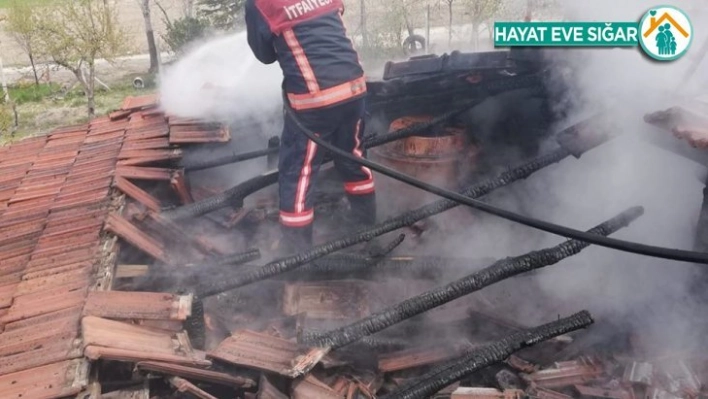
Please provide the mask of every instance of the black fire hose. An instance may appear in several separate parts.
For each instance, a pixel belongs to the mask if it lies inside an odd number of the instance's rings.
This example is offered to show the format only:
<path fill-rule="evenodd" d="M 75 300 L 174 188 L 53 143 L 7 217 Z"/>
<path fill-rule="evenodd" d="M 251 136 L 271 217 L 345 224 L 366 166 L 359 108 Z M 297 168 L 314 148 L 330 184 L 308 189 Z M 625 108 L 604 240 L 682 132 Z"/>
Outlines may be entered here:
<path fill-rule="evenodd" d="M 704 264 L 708 264 L 708 254 L 699 252 L 682 250 L 648 245 L 622 240 L 599 236 L 515 213 L 497 207 L 424 182 L 364 158 L 359 158 L 339 149 L 316 136 L 313 132 L 303 125 L 288 103 L 284 100 L 284 108 L 298 128 L 311 140 L 334 155 L 362 165 L 397 180 L 431 193 L 505 219 L 533 228 L 564 237 L 588 242 L 592 244 L 631 253 L 678 261 Z"/>

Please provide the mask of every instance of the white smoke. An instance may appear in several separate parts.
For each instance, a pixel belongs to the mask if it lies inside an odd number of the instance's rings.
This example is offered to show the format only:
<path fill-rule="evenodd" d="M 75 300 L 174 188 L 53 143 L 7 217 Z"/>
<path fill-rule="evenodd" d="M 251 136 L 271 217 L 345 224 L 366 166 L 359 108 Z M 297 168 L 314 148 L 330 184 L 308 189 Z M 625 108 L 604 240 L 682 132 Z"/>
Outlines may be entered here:
<path fill-rule="evenodd" d="M 232 121 L 252 118 L 259 119 L 263 116 L 269 116 L 282 105 L 281 92 L 282 73 L 277 63 L 266 65 L 258 61 L 249 48 L 245 31 L 210 39 L 178 59 L 175 64 L 166 68 L 161 79 L 161 103 L 167 113 L 185 117 L 224 121 Z"/>
<path fill-rule="evenodd" d="M 644 114 L 674 105 L 676 91 L 686 69 L 695 58 L 704 38 L 697 36 L 684 59 L 668 63 L 652 62 L 637 49 L 585 49 L 580 51 L 582 58 L 573 65 L 579 78 L 574 85 L 589 107 L 610 106 L 616 129 L 624 134 L 621 138 L 587 153 L 580 159 L 568 159 L 487 198 L 492 203 L 545 220 L 586 230 L 631 206 L 644 205 L 646 215 L 612 237 L 669 247 L 691 249 L 702 198 L 705 167 L 647 144 L 643 137 L 656 132 L 642 120 Z M 677 310 L 692 309 L 694 302 L 686 297 L 687 288 L 695 275 L 692 265 L 649 258 L 592 246 L 580 254 L 544 270 L 532 279 L 518 279 L 502 283 L 484 291 L 498 309 L 511 309 L 516 318 L 529 324 L 549 321 L 559 314 L 565 315 L 587 308 L 597 317 L 635 314 L 631 321 L 648 339 L 648 345 L 664 348 L 684 340 L 691 327 L 689 317 Z M 281 72 L 277 65 L 263 65 L 254 58 L 247 44 L 245 32 L 211 40 L 187 54 L 165 72 L 161 82 L 162 104 L 168 113 L 181 116 L 232 121 L 245 118 L 268 118 L 281 107 Z M 436 246 L 440 254 L 461 253 L 474 257 L 517 255 L 561 242 L 561 238 L 480 214 L 478 220 L 462 234 Z M 648 6 L 644 1 L 595 0 L 586 2 L 567 0 L 563 5 L 567 20 L 637 21 Z M 688 12 L 695 27 L 707 26 L 700 0 L 673 2 Z M 538 298 L 517 295 L 520 285 L 536 282 Z M 696 78 L 706 82 L 707 59 Z M 687 94 L 698 87 L 692 83 L 680 93 Z M 557 56 L 571 58 L 571 52 L 558 51 Z M 253 163 L 253 169 L 261 169 L 261 163 Z M 240 171 L 238 181 L 248 177 Z M 653 312 L 646 312 L 646 305 L 655 308 Z"/>
<path fill-rule="evenodd" d="M 646 213 L 630 226 L 612 237 L 653 245 L 692 250 L 706 173 L 705 166 L 648 144 L 646 140 L 650 135 L 671 133 L 658 131 L 643 121 L 644 114 L 675 106 L 683 96 L 696 94 L 695 78 L 686 88 L 678 86 L 706 37 L 695 37 L 691 48 L 683 59 L 668 63 L 653 62 L 638 49 L 585 49 L 578 51 L 556 51 L 555 56 L 571 62 L 579 80 L 571 82 L 586 105 L 581 111 L 596 107 L 609 108 L 614 130 L 623 136 L 576 159 L 570 158 L 489 197 L 489 201 L 510 210 L 520 211 L 543 220 L 586 230 L 632 206 L 642 205 Z M 688 334 L 694 327 L 697 303 L 687 291 L 696 278 L 696 267 L 690 264 L 651 258 L 593 246 L 579 254 L 542 271 L 531 279 L 523 278 L 502 283 L 484 292 L 500 308 L 510 308 L 519 319 L 532 324 L 587 308 L 599 319 L 610 317 L 630 323 L 643 340 L 643 350 L 661 351 L 697 343 Z M 557 244 L 562 238 L 485 216 L 456 243 L 447 246 L 472 256 L 489 255 L 503 257 Z M 649 6 L 643 1 L 602 1 L 584 2 L 563 1 L 566 19 L 576 21 L 637 21 Z M 700 11 L 698 0 L 674 2 L 689 14 L 695 29 L 708 21 Z M 534 281 L 537 285 L 536 297 L 529 293 L 528 285 Z M 704 80 L 707 61 L 700 70 Z"/>

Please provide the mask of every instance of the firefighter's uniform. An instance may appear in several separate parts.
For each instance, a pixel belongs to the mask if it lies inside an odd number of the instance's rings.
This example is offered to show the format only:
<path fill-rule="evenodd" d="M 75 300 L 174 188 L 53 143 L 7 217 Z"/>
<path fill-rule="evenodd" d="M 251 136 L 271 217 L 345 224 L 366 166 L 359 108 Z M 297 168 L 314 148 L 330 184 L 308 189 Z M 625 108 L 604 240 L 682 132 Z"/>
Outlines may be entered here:
<path fill-rule="evenodd" d="M 359 157 L 365 156 L 362 141 L 364 126 L 364 98 L 366 94 L 366 84 L 363 69 L 359 62 L 358 55 L 346 33 L 342 17 L 343 5 L 341 0 L 247 0 L 245 8 L 248 42 L 254 54 L 262 62 L 268 65 L 278 60 L 284 75 L 283 88 L 286 99 L 303 125 L 334 145 Z M 322 151 L 299 130 L 286 114 L 282 134 L 279 167 L 280 220 L 287 242 L 296 247 L 312 245 L 313 206 L 311 193 L 324 155 Z M 357 222 L 367 224 L 375 223 L 375 192 L 373 175 L 369 169 L 358 164 L 344 160 L 335 160 L 335 166 L 344 181 L 344 187 Z"/>

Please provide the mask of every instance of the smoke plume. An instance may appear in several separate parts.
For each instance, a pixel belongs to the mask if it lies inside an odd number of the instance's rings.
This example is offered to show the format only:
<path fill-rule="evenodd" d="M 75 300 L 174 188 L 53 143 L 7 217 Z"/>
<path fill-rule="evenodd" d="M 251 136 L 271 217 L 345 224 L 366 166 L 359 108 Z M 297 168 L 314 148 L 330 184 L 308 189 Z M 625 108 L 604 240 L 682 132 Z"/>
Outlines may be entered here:
<path fill-rule="evenodd" d="M 167 113 L 192 118 L 200 118 L 223 121 L 234 121 L 262 117 L 279 108 L 281 101 L 280 83 L 282 79 L 282 74 L 277 63 L 266 65 L 258 61 L 252 53 L 248 45 L 245 31 L 213 38 L 197 46 L 180 58 L 176 63 L 165 68 L 161 81 L 161 103 Z"/>
<path fill-rule="evenodd" d="M 684 58 L 670 63 L 653 62 L 638 49 L 591 49 L 554 51 L 552 57 L 562 57 L 574 67 L 575 80 L 566 82 L 580 101 L 579 114 L 600 108 L 606 109 L 610 116 L 611 126 L 597 126 L 598 129 L 613 129 L 622 134 L 619 138 L 584 155 L 579 159 L 570 158 L 537 174 L 510 190 L 491 196 L 490 202 L 546 220 L 580 229 L 584 229 L 629 206 L 642 205 L 646 210 L 645 216 L 613 237 L 644 243 L 690 250 L 693 245 L 696 224 L 700 210 L 706 171 L 704 166 L 651 145 L 646 140 L 650 135 L 671 133 L 659 132 L 642 121 L 644 114 L 676 105 L 685 97 L 695 95 L 696 81 L 705 82 L 705 66 L 688 86 L 681 87 L 680 83 L 706 37 L 701 37 L 698 28 L 708 22 L 697 1 L 681 1 L 674 4 L 687 12 L 692 20 L 696 34 L 692 47 Z M 500 309 L 506 307 L 521 320 L 532 323 L 554 315 L 588 308 L 598 319 L 611 319 L 641 336 L 642 350 L 654 353 L 677 348 L 686 348 L 698 343 L 689 333 L 695 329 L 695 315 L 700 314 L 701 302 L 689 292 L 697 277 L 697 267 L 691 264 L 655 259 L 593 246 L 581 254 L 536 274 L 532 280 L 522 278 L 500 284 L 487 293 Z M 469 256 L 490 255 L 500 257 L 523 252 L 558 242 L 561 238 L 541 233 L 482 215 L 482 221 L 450 246 L 466 249 Z M 637 21 L 647 9 L 646 1 L 602 1 L 588 2 L 564 1 L 563 9 L 566 19 L 576 21 Z M 529 290 L 527 285 L 534 281 L 539 290 Z M 612 333 L 595 327 L 594 333 Z M 561 124 L 571 124 L 577 115 Z"/>
<path fill-rule="evenodd" d="M 682 249 L 692 249 L 696 223 L 700 209 L 706 172 L 704 166 L 648 144 L 644 138 L 657 132 L 643 121 L 644 114 L 673 106 L 682 95 L 695 95 L 697 83 L 683 87 L 679 84 L 705 38 L 696 27 L 692 47 L 684 58 L 670 63 L 651 62 L 639 49 L 585 49 L 578 51 L 555 51 L 553 56 L 570 60 L 577 79 L 567 82 L 580 102 L 578 115 L 597 108 L 609 109 L 613 126 L 598 126 L 622 132 L 621 137 L 586 154 L 580 159 L 570 158 L 487 198 L 494 204 L 545 220 L 585 230 L 631 206 L 643 205 L 647 213 L 636 222 L 612 237 Z M 537 324 L 557 314 L 570 314 L 586 308 L 599 319 L 619 320 L 642 335 L 646 350 L 692 345 L 696 342 L 689 333 L 694 328 L 692 315 L 698 314 L 699 301 L 689 294 L 689 287 L 696 277 L 697 267 L 689 264 L 653 259 L 592 246 L 583 253 L 533 275 L 504 282 L 477 294 L 494 304 L 494 311 L 513 316 L 521 323 Z M 266 138 L 279 133 L 282 75 L 277 65 L 263 65 L 255 59 L 248 48 L 244 32 L 208 41 L 165 70 L 161 83 L 162 103 L 167 113 L 187 117 L 213 119 L 231 122 L 250 120 L 257 122 L 253 129 L 238 129 L 232 132 L 232 146 L 240 152 L 263 147 Z M 479 213 L 471 224 L 452 237 L 432 237 L 425 249 L 428 254 L 467 256 L 472 258 L 513 256 L 558 243 L 563 238 L 539 232 Z M 599 21 L 637 21 L 646 10 L 646 2 L 598 0 L 585 2 L 567 0 L 563 2 L 563 14 L 568 20 Z M 233 184 L 264 171 L 263 160 L 222 168 Z M 699 0 L 673 2 L 688 12 L 695 27 L 707 26 L 708 20 Z M 696 78 L 705 91 L 707 60 Z M 568 126 L 580 115 L 561 123 Z M 608 332 L 594 327 L 594 333 Z M 209 156 L 201 151 L 194 156 Z"/>

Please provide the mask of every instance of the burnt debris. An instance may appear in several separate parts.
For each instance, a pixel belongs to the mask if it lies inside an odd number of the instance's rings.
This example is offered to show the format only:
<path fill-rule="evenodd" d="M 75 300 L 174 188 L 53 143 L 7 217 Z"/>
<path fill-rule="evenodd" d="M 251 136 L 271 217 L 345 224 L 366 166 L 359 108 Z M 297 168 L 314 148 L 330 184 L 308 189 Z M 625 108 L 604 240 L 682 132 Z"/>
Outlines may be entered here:
<path fill-rule="evenodd" d="M 335 349 L 351 343 L 363 337 L 373 334 L 414 316 L 430 310 L 495 283 L 519 274 L 554 264 L 567 257 L 575 255 L 588 246 L 588 243 L 575 240 L 569 240 L 555 247 L 537 251 L 517 257 L 504 259 L 499 261 L 480 271 L 446 285 L 407 300 L 382 311 L 374 314 L 365 319 L 326 334 L 304 336 L 302 340 L 305 344 Z M 592 234 L 608 235 L 626 226 L 643 213 L 643 208 L 631 208 L 618 216 L 590 230 Z"/>
<path fill-rule="evenodd" d="M 429 372 L 420 377 L 417 381 L 402 387 L 398 390 L 388 395 L 382 396 L 382 399 L 423 399 L 483 368 L 502 361 L 521 349 L 576 330 L 587 327 L 593 323 L 593 319 L 586 310 L 569 317 L 528 330 L 512 334 L 499 341 L 478 349 L 474 349 L 456 359 L 435 367 Z"/>
<path fill-rule="evenodd" d="M 25 325 L 32 308 L 0 309 L 0 337 L 7 339 L 0 368 L 9 373 L 16 371 L 15 353 L 25 351 L 40 359 L 62 353 L 62 362 L 46 366 L 53 391 L 75 394 L 76 386 L 90 387 L 93 396 L 174 398 L 181 397 L 256 399 L 280 398 L 399 399 L 539 399 L 596 398 L 620 399 L 704 397 L 708 358 L 698 353 L 653 357 L 639 351 L 631 333 L 618 328 L 606 335 L 605 321 L 585 311 L 561 319 L 555 311 L 530 316 L 520 307 L 512 312 L 490 296 L 508 284 L 537 301 L 545 300 L 530 278 L 534 271 L 562 261 L 573 263 L 589 243 L 573 240 L 505 259 L 475 258 L 430 244 L 477 238 L 465 234 L 468 225 L 477 223 L 477 214 L 460 208 L 458 201 L 426 199 L 418 189 L 403 190 L 380 181 L 377 185 L 398 208 L 373 227 L 352 229 L 341 216 L 349 207 L 334 170 L 323 164 L 322 183 L 315 194 L 317 246 L 283 257 L 278 248 L 278 199 L 275 190 L 263 190 L 277 182 L 278 137 L 259 143 L 242 141 L 225 151 L 226 134 L 247 133 L 209 125 L 204 132 L 193 132 L 185 120 L 168 118 L 178 128 L 169 138 L 138 123 L 165 123 L 158 110 L 138 108 L 140 114 L 121 113 L 125 126 L 138 125 L 141 141 L 126 139 L 116 189 L 123 193 L 110 201 L 111 214 L 101 246 L 110 253 L 105 262 L 76 261 L 57 272 L 63 285 L 41 301 L 49 310 L 41 314 L 41 328 Z M 535 148 L 541 139 L 553 134 L 553 98 L 547 94 L 554 72 L 542 58 L 525 51 L 429 56 L 387 65 L 384 81 L 371 82 L 365 148 L 396 149 L 405 156 L 413 176 L 422 169 L 434 184 L 476 199 L 527 178 L 549 166 L 586 153 L 612 138 L 591 118 L 562 130 L 553 137 L 557 146 L 544 154 L 534 150 L 520 155 L 516 147 Z M 489 125 L 477 123 L 487 104 L 510 100 L 534 102 L 522 111 L 539 116 L 535 121 L 507 110 Z M 598 237 L 611 235 L 643 215 L 642 207 L 633 207 L 588 231 Z M 269 171 L 234 186 L 233 175 L 222 177 L 216 167 L 238 172 L 242 162 L 262 158 Z M 48 278 L 40 264 L 35 265 L 36 285 L 25 285 L 25 274 L 8 276 L 11 294 L 35 292 Z M 116 262 L 116 270 L 103 269 L 90 293 L 75 291 L 74 279 L 97 265 Z M 31 397 L 36 387 L 17 388 L 15 375 L 0 376 L 0 397 Z M 195 149 L 171 147 L 187 138 L 213 144 Z M 85 383 L 72 386 L 56 376 L 85 376 Z M 203 160 L 187 155 L 202 153 L 213 145 L 220 150 Z M 80 335 L 62 333 L 64 327 L 81 328 Z M 396 197 L 412 197 L 411 206 L 396 202 Z M 19 260 L 23 245 L 8 247 Z M 22 233 L 34 221 L 16 221 Z M 73 243 L 78 256 L 87 255 L 86 249 Z M 81 354 L 90 361 L 91 373 L 86 372 Z M 49 251 L 48 262 L 62 256 Z M 69 309 L 54 312 L 55 302 Z M 81 232 L 84 225 L 67 227 Z"/>
<path fill-rule="evenodd" d="M 361 243 L 370 241 L 377 237 L 404 227 L 410 226 L 419 221 L 453 208 L 460 204 L 449 200 L 441 200 L 413 211 L 407 212 L 373 227 L 362 230 L 348 237 L 332 241 L 316 246 L 308 251 L 272 262 L 258 269 L 241 273 L 235 276 L 222 279 L 195 289 L 200 296 L 206 297 L 215 295 L 291 271 L 317 259 L 342 249 L 348 248 Z M 507 185 L 524 178 L 548 165 L 556 163 L 569 155 L 564 149 L 557 151 L 505 172 L 498 177 L 481 183 L 467 189 L 461 194 L 473 198 L 477 198 L 487 194 L 496 189 Z"/>

